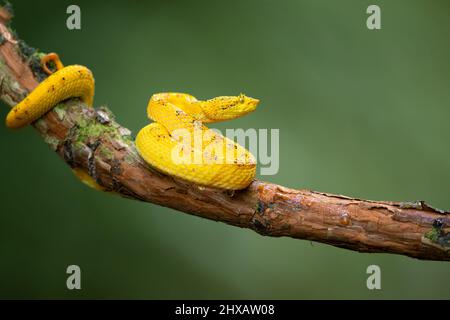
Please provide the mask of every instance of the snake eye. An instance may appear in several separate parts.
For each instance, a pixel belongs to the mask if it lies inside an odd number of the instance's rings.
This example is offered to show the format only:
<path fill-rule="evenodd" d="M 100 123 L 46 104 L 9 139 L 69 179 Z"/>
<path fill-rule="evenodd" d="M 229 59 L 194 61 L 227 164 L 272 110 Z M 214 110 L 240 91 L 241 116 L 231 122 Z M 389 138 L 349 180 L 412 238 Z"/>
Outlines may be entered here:
<path fill-rule="evenodd" d="M 245 101 L 245 95 L 241 93 L 239 96 L 239 103 L 244 103 Z"/>

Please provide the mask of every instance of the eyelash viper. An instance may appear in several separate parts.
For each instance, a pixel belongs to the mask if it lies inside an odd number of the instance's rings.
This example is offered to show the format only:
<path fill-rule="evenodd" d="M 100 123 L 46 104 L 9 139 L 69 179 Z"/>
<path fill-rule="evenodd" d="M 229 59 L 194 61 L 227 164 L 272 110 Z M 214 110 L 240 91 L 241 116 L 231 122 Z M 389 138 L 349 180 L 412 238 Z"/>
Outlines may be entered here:
<path fill-rule="evenodd" d="M 152 95 L 147 108 L 148 117 L 154 122 L 141 129 L 137 134 L 135 142 L 138 152 L 146 162 L 160 171 L 173 176 L 205 186 L 209 186 L 229 190 L 238 190 L 247 187 L 255 177 L 256 167 L 256 161 L 252 154 L 242 146 L 212 130 L 208 129 L 203 123 L 210 123 L 233 119 L 244 115 L 255 110 L 260 100 L 248 97 L 242 94 L 238 96 L 223 96 L 204 101 L 200 101 L 188 94 L 180 93 L 160 93 Z M 57 54 L 52 53 L 43 57 L 41 61 L 43 70 L 50 75 L 8 113 L 6 120 L 6 125 L 11 128 L 20 128 L 34 122 L 63 100 L 76 97 L 92 108 L 95 84 L 92 72 L 84 66 L 74 65 L 64 67 Z M 190 142 L 185 140 L 180 152 L 194 157 L 199 156 L 200 162 L 190 162 L 180 163 L 173 160 L 173 152 L 182 137 L 176 135 L 179 129 L 193 137 Z M 53 62 L 57 71 L 52 73 L 47 66 L 49 62 Z M 195 133 L 200 133 L 201 148 L 193 144 L 200 141 L 196 139 Z M 83 182 L 88 182 L 86 177 L 76 173 Z"/>

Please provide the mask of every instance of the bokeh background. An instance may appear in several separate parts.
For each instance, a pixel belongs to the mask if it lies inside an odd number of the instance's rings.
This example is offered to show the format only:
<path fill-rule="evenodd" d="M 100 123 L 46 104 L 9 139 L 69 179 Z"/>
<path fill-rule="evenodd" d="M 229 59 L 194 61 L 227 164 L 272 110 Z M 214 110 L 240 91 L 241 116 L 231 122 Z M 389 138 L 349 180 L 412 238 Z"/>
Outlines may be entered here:
<path fill-rule="evenodd" d="M 201 98 L 244 93 L 262 100 L 257 112 L 238 120 L 222 124 L 217 128 L 280 128 L 280 169 L 278 175 L 261 178 L 284 185 L 377 200 L 425 200 L 440 208 L 450 209 L 450 133 L 448 122 L 450 115 L 450 2 L 418 0 L 377 1 L 354 0 L 328 1 L 321 0 L 157 1 L 43 1 L 12 1 L 16 15 L 12 24 L 22 39 L 45 52 L 57 51 L 66 64 L 83 64 L 92 69 L 96 79 L 96 105 L 106 104 L 114 111 L 120 123 L 135 131 L 148 123 L 145 110 L 150 94 L 161 91 L 186 91 Z M 96 192 L 79 183 L 61 160 L 45 144 L 32 128 L 12 132 L 0 125 L 0 176 L 0 298 L 193 298 L 265 298 L 288 299 L 328 298 L 450 298 L 450 263 L 428 262 L 395 255 L 362 254 L 307 241 L 262 237 L 254 232 L 195 217 L 169 209 Z M 66 6 L 76 3 L 82 8 L 82 31 L 71 31 L 66 28 Z M 379 4 L 382 11 L 382 30 L 372 32 L 366 28 L 366 9 L 369 4 Z M 76 264 L 82 268 L 82 291 L 66 290 L 66 266 Z M 382 290 L 369 291 L 366 287 L 366 267 L 372 264 L 380 265 L 382 272 Z M 9 110 L 3 105 L 2 117 Z"/>

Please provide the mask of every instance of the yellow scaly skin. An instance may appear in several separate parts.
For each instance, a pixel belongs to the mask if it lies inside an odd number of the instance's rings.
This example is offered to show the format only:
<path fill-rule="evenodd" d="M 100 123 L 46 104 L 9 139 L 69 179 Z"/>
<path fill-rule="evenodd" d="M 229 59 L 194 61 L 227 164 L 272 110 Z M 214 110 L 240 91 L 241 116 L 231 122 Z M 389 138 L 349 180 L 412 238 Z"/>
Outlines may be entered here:
<path fill-rule="evenodd" d="M 229 96 L 218 97 L 207 101 L 199 101 L 191 95 L 180 93 L 160 93 L 152 96 L 147 109 L 148 117 L 154 122 L 140 130 L 136 138 L 136 146 L 139 152 L 146 162 L 163 172 L 202 185 L 232 190 L 238 190 L 247 187 L 254 179 L 256 168 L 256 161 L 251 153 L 238 144 L 207 128 L 201 123 L 211 123 L 236 118 L 255 110 L 259 100 L 241 95 L 237 97 Z M 172 153 L 179 142 L 173 133 L 180 128 L 189 133 L 190 139 L 190 159 L 194 161 L 194 153 L 198 153 L 200 162 L 178 163 L 173 161 Z M 195 143 L 195 131 L 196 125 L 202 141 L 200 149 Z M 225 158 L 229 152 L 234 156 L 229 159 Z"/>
<path fill-rule="evenodd" d="M 182 93 L 160 93 L 152 96 L 149 102 L 147 110 L 149 118 L 155 121 L 139 131 L 135 141 L 137 149 L 145 161 L 162 172 L 202 185 L 231 190 L 238 190 L 247 187 L 254 178 L 256 169 L 256 161 L 250 152 L 238 144 L 207 128 L 201 123 L 210 123 L 237 118 L 255 110 L 259 101 L 242 94 L 238 97 L 230 96 L 219 97 L 205 101 L 200 101 L 190 95 Z M 56 54 L 49 54 L 42 59 L 43 69 L 51 75 L 38 85 L 36 89 L 10 111 L 6 119 L 7 126 L 11 128 L 20 128 L 29 124 L 38 119 L 60 102 L 69 98 L 78 97 L 88 105 L 92 106 L 94 94 L 94 79 L 90 70 L 83 66 L 76 65 L 64 67 Z M 173 161 L 172 154 L 178 143 L 180 138 L 175 135 L 178 129 L 183 129 L 192 135 L 190 153 L 200 155 L 201 163 L 177 163 Z M 86 174 L 74 171 L 77 176 L 84 182 L 97 189 L 102 189 L 91 177 L 86 178 Z M 194 146 L 194 132 L 201 132 L 202 147 Z M 57 71 L 53 73 L 46 67 L 48 61 L 53 61 L 57 67 Z M 231 152 L 234 158 L 230 158 L 224 159 Z"/>

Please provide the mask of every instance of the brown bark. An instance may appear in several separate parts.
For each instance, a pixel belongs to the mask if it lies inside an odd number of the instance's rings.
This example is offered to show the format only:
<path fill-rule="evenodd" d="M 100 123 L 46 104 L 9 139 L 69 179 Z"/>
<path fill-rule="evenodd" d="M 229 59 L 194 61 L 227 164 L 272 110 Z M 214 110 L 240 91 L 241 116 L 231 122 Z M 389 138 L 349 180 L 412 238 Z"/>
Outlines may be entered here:
<path fill-rule="evenodd" d="M 449 213 L 434 209 L 422 202 L 406 202 L 402 203 L 362 200 L 306 190 L 296 190 L 261 181 L 254 181 L 247 189 L 232 193 L 207 187 L 202 187 L 163 174 L 149 167 L 138 155 L 133 142 L 129 137 L 130 132 L 115 122 L 112 115 L 106 108 L 90 109 L 76 99 L 59 105 L 33 125 L 47 142 L 71 168 L 84 171 L 108 192 L 113 192 L 129 198 L 154 203 L 198 216 L 253 230 L 267 236 L 285 236 L 316 241 L 361 252 L 379 252 L 400 254 L 421 259 L 450 261 L 450 236 L 448 228 L 450 221 Z M 11 14 L 0 8 L 0 31 L 3 41 L 0 47 L 1 100 L 13 106 L 38 85 L 39 71 L 30 67 L 37 57 L 31 55 L 27 56 L 20 49 L 20 40 L 14 39 L 6 25 Z"/>

